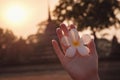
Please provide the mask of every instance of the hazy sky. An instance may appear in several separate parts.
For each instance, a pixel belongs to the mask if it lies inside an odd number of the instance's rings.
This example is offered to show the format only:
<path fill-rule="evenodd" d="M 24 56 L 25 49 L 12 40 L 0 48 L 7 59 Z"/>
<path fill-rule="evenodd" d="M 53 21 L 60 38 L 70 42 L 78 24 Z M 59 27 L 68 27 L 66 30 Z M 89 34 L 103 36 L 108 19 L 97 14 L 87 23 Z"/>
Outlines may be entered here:
<path fill-rule="evenodd" d="M 57 6 L 58 0 L 0 0 L 0 27 L 7 29 L 5 28 L 7 28 L 13 31 L 15 35 L 24 37 L 25 39 L 28 35 L 36 33 L 38 28 L 37 29 L 37 24 L 41 22 L 42 21 L 43 21 L 47 20 L 48 16 L 48 1 L 51 8 L 51 12 L 55 7 L 56 4 Z M 120 41 L 120 29 L 116 31 L 117 30 L 112 29 L 108 30 L 104 30 L 103 32 L 107 32 L 111 35 L 107 36 L 110 39 L 112 39 L 112 36 L 115 34 L 117 34 L 118 39 L 119 37 L 119 43 Z M 118 16 L 119 18 L 120 16 L 120 15 Z"/>
<path fill-rule="evenodd" d="M 31 34 L 34 34 L 36 32 L 37 28 L 37 24 L 41 22 L 42 21 L 46 20 L 48 17 L 48 1 L 49 3 L 51 8 L 51 12 L 53 10 L 55 5 L 57 4 L 58 0 L 0 0 L 0 27 L 7 29 L 5 28 L 7 28 L 13 31 L 15 35 L 20 36 L 26 37 L 27 36 Z M 14 16 L 16 17 L 13 17 Z"/>

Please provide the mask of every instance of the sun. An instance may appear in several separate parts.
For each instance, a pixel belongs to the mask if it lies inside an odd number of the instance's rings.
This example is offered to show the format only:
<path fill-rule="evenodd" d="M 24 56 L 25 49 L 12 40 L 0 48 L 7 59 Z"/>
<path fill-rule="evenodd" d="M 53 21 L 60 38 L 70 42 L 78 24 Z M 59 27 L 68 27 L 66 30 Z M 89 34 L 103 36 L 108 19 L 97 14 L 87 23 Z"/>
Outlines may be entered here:
<path fill-rule="evenodd" d="M 6 11 L 5 16 L 8 21 L 12 23 L 20 23 L 24 21 L 27 15 L 27 13 L 25 9 L 23 9 L 25 8 L 19 5 L 14 5 L 10 7 L 8 7 L 8 9 Z"/>

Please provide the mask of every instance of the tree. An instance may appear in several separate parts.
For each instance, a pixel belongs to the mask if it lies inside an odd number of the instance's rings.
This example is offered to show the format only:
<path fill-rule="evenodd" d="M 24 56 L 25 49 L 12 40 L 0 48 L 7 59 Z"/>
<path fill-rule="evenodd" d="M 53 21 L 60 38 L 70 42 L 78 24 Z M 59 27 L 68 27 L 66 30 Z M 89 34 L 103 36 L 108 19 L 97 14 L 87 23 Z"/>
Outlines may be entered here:
<path fill-rule="evenodd" d="M 8 56 L 9 53 L 10 55 L 10 51 L 8 54 L 7 52 L 8 48 L 10 48 L 12 46 L 16 39 L 16 37 L 11 30 L 3 30 L 1 27 L 0 29 L 0 64 L 5 64 L 7 60 Z"/>
<path fill-rule="evenodd" d="M 66 20 L 69 21 L 73 21 L 73 23 L 77 25 L 78 27 L 79 25 L 78 30 L 82 30 L 87 28 L 90 27 L 90 28 L 93 32 L 93 34 L 96 38 L 95 32 L 103 29 L 106 28 L 110 27 L 110 26 L 115 24 L 118 23 L 120 24 L 120 18 L 119 20 L 116 16 L 120 11 L 120 2 L 117 1 L 119 0 L 59 0 L 59 5 L 57 5 L 53 13 L 54 13 L 54 15 L 59 22 L 62 22 Z"/>
<path fill-rule="evenodd" d="M 7 52 L 8 56 L 7 54 L 8 63 L 13 64 L 11 65 L 16 64 L 22 64 L 29 63 L 29 56 L 30 58 L 31 54 L 35 53 L 33 51 L 33 46 L 28 44 L 26 44 L 26 40 L 21 37 L 19 39 L 12 44 L 13 45 L 8 48 L 7 47 Z"/>

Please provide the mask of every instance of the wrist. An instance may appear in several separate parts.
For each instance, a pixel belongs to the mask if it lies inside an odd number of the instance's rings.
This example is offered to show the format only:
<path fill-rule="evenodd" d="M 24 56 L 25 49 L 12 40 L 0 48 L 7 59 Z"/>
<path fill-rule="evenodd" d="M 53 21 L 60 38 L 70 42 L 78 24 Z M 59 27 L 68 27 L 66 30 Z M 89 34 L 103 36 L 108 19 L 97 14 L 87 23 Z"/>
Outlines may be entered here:
<path fill-rule="evenodd" d="M 89 78 L 85 80 L 100 80 L 99 77 L 99 75 L 97 74 L 95 75 L 90 78 L 88 77 Z"/>
<path fill-rule="evenodd" d="M 98 73 L 97 75 L 92 76 L 88 77 L 90 76 L 83 77 L 79 77 L 81 76 L 78 77 L 75 77 L 71 76 L 73 80 L 100 80 L 99 77 Z"/>
<path fill-rule="evenodd" d="M 87 74 L 83 76 L 79 76 L 78 78 L 78 76 L 73 78 L 75 80 L 100 80 L 99 77 L 98 72 L 93 72 L 88 74 Z"/>
<path fill-rule="evenodd" d="M 84 80 L 99 80 L 99 77 L 98 72 L 93 72 L 91 73 L 90 73 L 84 77 Z"/>

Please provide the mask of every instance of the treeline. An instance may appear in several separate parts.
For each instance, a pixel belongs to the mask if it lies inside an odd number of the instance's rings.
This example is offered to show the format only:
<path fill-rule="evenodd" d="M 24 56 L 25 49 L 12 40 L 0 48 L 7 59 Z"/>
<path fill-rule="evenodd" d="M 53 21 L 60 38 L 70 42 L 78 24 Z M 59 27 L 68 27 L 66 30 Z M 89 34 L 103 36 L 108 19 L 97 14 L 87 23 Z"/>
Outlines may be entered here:
<path fill-rule="evenodd" d="M 42 45 L 41 40 L 42 38 L 39 37 L 43 35 L 40 33 L 36 33 L 35 35 L 31 35 L 26 39 L 21 38 L 23 37 L 18 38 L 14 35 L 12 31 L 8 30 L 3 30 L 1 27 L 0 29 L 0 64 L 1 66 L 5 66 L 9 65 L 10 66 L 14 65 L 27 64 L 38 64 L 51 63 L 58 62 L 56 55 L 54 53 L 51 43 L 46 43 L 48 44 L 43 43 Z"/>

